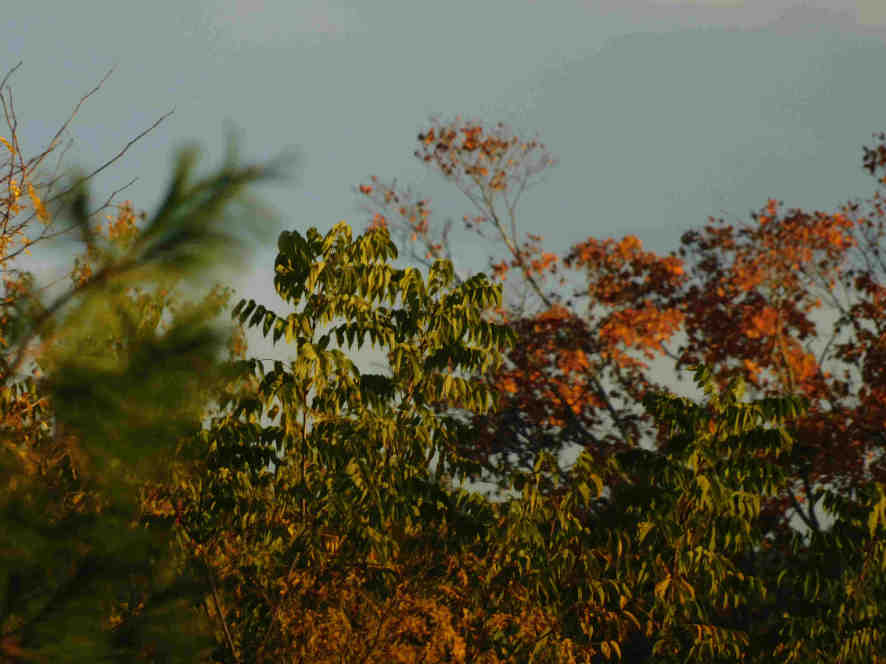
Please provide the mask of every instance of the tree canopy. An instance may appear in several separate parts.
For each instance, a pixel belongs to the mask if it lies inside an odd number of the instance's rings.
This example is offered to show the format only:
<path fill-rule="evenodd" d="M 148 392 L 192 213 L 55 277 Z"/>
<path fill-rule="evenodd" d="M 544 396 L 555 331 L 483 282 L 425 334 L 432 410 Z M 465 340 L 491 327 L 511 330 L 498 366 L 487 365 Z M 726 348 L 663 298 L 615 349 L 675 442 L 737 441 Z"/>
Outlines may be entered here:
<path fill-rule="evenodd" d="M 886 494 L 879 445 L 879 331 L 880 282 L 873 269 L 841 271 L 854 231 L 874 234 L 882 214 L 875 203 L 870 217 L 779 212 L 776 201 L 738 235 L 715 222 L 683 237 L 681 253 L 659 258 L 633 238 L 582 241 L 562 258 L 542 249 L 539 235 L 517 235 L 516 202 L 530 178 L 554 162 L 539 143 L 509 136 L 504 127 L 436 125 L 419 135 L 419 157 L 459 184 L 483 215 L 464 220 L 470 230 L 491 228 L 509 257 L 490 260 L 491 274 L 455 274 L 446 235 L 433 236 L 429 208 L 373 181 L 358 188 L 380 208 L 393 205 L 398 225 L 380 212 L 360 235 L 342 220 L 324 235 L 314 227 L 280 232 L 273 271 L 282 312 L 251 299 L 230 303 L 232 289 L 217 285 L 195 301 L 183 301 L 178 290 L 236 249 L 237 229 L 256 212 L 244 194 L 251 183 L 280 173 L 281 164 L 240 167 L 233 149 L 217 173 L 195 177 L 196 151 L 181 152 L 166 195 L 153 214 L 140 216 L 129 202 L 96 227 L 85 182 L 73 188 L 51 215 L 68 217 L 80 236 L 68 292 L 43 303 L 30 276 L 4 279 L 0 481 L 0 649 L 1 661 L 288 662 L 865 662 L 886 661 Z M 822 357 L 860 362 L 865 385 L 856 408 L 848 384 L 832 377 L 798 342 L 816 331 L 806 319 L 816 279 L 855 279 L 857 301 L 843 313 L 856 336 Z M 45 223 L 47 194 L 32 183 L 16 140 L 4 139 L 12 164 L 2 205 L 9 229 L 23 213 Z M 673 395 L 650 381 L 635 351 L 669 353 L 704 393 L 700 402 Z M 296 351 L 292 362 L 250 357 L 244 336 L 251 329 Z M 386 373 L 362 372 L 352 353 L 367 343 L 385 351 Z M 581 291 L 567 298 L 548 282 L 571 266 L 585 280 Z M 463 483 L 490 477 L 503 489 L 495 499 L 464 488 Z M 397 230 L 415 265 L 395 267 Z M 509 269 L 530 297 L 505 298 Z M 681 325 L 687 332 L 686 346 L 672 352 L 664 345 Z M 570 444 L 581 449 L 569 466 L 557 455 Z M 869 149 L 865 163 L 876 172 L 883 152 Z M 834 516 L 830 528 L 819 523 L 815 505 Z M 808 533 L 790 527 L 792 513 L 804 518 Z M 219 314 L 231 315 L 233 326 L 216 325 Z"/>

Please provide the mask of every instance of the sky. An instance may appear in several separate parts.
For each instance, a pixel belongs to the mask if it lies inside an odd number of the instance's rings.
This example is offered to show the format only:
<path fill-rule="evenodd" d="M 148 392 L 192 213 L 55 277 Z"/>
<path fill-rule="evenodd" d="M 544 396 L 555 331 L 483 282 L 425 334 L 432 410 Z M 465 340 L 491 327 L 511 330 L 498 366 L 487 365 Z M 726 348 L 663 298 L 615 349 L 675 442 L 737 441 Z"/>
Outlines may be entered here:
<path fill-rule="evenodd" d="M 560 164 L 522 198 L 518 212 L 520 231 L 543 235 L 545 248 L 560 254 L 580 240 L 636 234 L 647 248 L 663 254 L 678 247 L 680 234 L 714 216 L 745 222 L 773 196 L 791 207 L 832 212 L 849 199 L 870 196 L 874 181 L 861 170 L 862 147 L 886 127 L 886 88 L 881 84 L 886 56 L 886 5 L 879 0 L 794 2 L 790 0 L 553 0 L 451 0 L 445 4 L 410 0 L 214 0 L 124 2 L 33 0 L 4 8 L 2 71 L 24 62 L 11 82 L 24 146 L 35 152 L 46 144 L 80 97 L 115 66 L 113 75 L 83 107 L 68 132 L 75 142 L 68 163 L 95 168 L 170 109 L 175 113 L 92 183 L 97 201 L 137 176 L 139 181 L 119 196 L 150 212 L 161 198 L 176 148 L 192 140 L 203 146 L 207 170 L 221 162 L 226 126 L 239 128 L 244 158 L 262 162 L 293 148 L 300 153 L 298 181 L 256 190 L 278 212 L 279 230 L 329 229 L 343 218 L 359 233 L 369 220 L 354 189 L 373 175 L 410 186 L 432 201 L 432 224 L 472 211 L 464 195 L 414 158 L 415 138 L 434 114 L 508 123 L 522 136 L 538 135 Z M 225 279 L 237 292 L 285 312 L 272 287 L 275 241 L 252 254 L 249 265 Z M 490 250 L 466 232 L 453 238 L 458 269 L 483 270 Z M 656 378 L 680 394 L 698 395 L 662 361 L 653 364 Z M 42 276 L 70 269 L 71 256 L 59 254 L 28 265 Z M 290 357 L 285 347 L 273 350 L 254 335 L 249 340 L 255 355 Z M 357 363 L 363 366 L 379 356 L 360 352 Z"/>

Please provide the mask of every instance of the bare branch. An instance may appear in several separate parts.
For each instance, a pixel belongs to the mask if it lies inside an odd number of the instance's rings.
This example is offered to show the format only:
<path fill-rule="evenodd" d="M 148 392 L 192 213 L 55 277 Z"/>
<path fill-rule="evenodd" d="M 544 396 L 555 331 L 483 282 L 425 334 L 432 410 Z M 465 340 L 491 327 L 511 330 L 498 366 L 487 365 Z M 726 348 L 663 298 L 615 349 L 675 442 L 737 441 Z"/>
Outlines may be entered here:
<path fill-rule="evenodd" d="M 16 65 L 9 70 L 0 83 L 0 90 L 2 90 L 6 85 L 9 79 L 15 71 L 19 69 L 24 62 L 20 60 Z"/>
<path fill-rule="evenodd" d="M 93 171 L 80 179 L 70 187 L 49 200 L 49 202 L 54 201 L 75 189 L 76 187 L 89 180 L 112 164 L 124 155 L 132 145 L 149 133 L 175 112 L 174 108 L 162 116 L 149 127 L 128 142 L 126 144 L 120 152 Z"/>
<path fill-rule="evenodd" d="M 30 162 L 31 170 L 34 170 L 48 153 L 52 151 L 55 147 L 59 138 L 68 127 L 78 112 L 83 103 L 90 97 L 97 92 L 114 71 L 115 67 L 112 67 L 94 88 L 84 95 L 79 101 L 67 119 L 59 129 L 44 152 L 40 156 L 37 160 Z"/>
<path fill-rule="evenodd" d="M 11 92 L 7 97 L 2 93 L 11 75 L 21 66 L 21 61 L 4 76 L 0 86 L 0 105 L 2 105 L 7 125 L 11 133 L 9 140 L 13 153 L 8 163 L 8 170 L 2 180 L 10 182 L 20 173 L 23 185 L 48 155 L 58 147 L 60 138 L 68 128 L 87 99 L 98 92 L 114 71 L 115 67 L 110 68 L 100 81 L 80 99 L 45 149 L 36 156 L 26 160 L 18 136 L 18 121 Z M 61 208 L 57 206 L 51 212 L 49 221 L 33 239 L 26 235 L 25 231 L 37 215 L 36 209 L 24 214 L 20 221 L 10 224 L 18 215 L 14 214 L 12 206 L 6 206 L 0 221 L 0 232 L 4 237 L 23 236 L 22 246 L 0 257 L 0 264 L 6 265 L 38 242 L 69 233 L 77 226 L 73 224 L 59 230 L 54 227 Z M 133 144 L 149 133 L 173 113 L 174 109 L 162 116 L 149 127 L 127 142 L 117 154 L 87 175 L 72 183 L 61 192 L 53 195 L 53 189 L 62 178 L 57 174 L 63 158 L 74 141 L 69 141 L 57 160 L 54 174 L 48 182 L 40 186 L 45 207 L 53 204 L 87 180 L 92 178 L 122 157 Z M 111 194 L 103 205 L 89 213 L 90 217 L 109 207 L 115 196 L 135 182 L 133 180 Z"/>

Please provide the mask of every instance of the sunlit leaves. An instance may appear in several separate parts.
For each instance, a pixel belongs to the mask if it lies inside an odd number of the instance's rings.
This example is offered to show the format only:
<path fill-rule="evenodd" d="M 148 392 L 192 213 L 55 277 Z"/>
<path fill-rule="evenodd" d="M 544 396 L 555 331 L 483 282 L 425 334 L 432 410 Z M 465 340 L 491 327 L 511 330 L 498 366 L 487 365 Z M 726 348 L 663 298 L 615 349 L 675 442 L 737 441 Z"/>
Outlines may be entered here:
<path fill-rule="evenodd" d="M 875 267 L 882 227 L 869 218 L 859 217 L 857 204 L 834 214 L 793 210 L 783 213 L 778 202 L 770 199 L 764 209 L 754 216 L 756 222 L 736 230 L 712 219 L 702 232 L 686 232 L 679 255 L 691 259 L 694 284 L 681 299 L 689 343 L 679 351 L 679 362 L 684 365 L 703 360 L 713 367 L 720 382 L 740 374 L 761 394 L 801 393 L 814 401 L 808 415 L 791 427 L 791 433 L 803 441 L 792 459 L 784 458 L 803 481 L 804 517 L 811 526 L 816 503 L 809 494 L 818 483 L 837 482 L 848 487 L 864 478 L 864 454 L 881 443 L 871 432 L 881 425 L 883 410 L 876 395 L 880 391 L 878 373 L 861 374 L 868 385 L 860 390 L 861 403 L 852 402 L 849 373 L 825 369 L 825 361 L 857 367 L 865 356 L 871 364 L 878 364 L 878 340 L 867 332 L 867 321 L 879 324 Z M 825 303 L 839 315 L 832 337 L 817 357 L 807 342 L 820 332 L 808 314 Z M 783 495 L 768 508 L 785 510 L 793 499 Z M 842 301 L 834 287 L 843 284 L 843 296 L 853 292 L 856 301 Z M 874 195 L 872 219 L 882 219 L 882 211 Z M 836 344 L 838 335 L 849 326 L 850 340 Z M 852 265 L 853 249 L 861 260 Z"/>
<path fill-rule="evenodd" d="M 434 161 L 444 174 L 457 178 L 464 176 L 471 178 L 475 183 L 489 191 L 504 190 L 508 189 L 508 178 L 516 178 L 522 168 L 529 175 L 555 162 L 552 158 L 544 152 L 533 161 L 534 154 L 545 149 L 536 139 L 523 141 L 510 133 L 507 127 L 500 123 L 490 132 L 479 124 L 471 123 L 463 124 L 459 116 L 452 123 L 442 124 L 436 121 L 433 127 L 417 137 L 421 146 L 415 155 L 424 162 Z"/>
<path fill-rule="evenodd" d="M 228 617 L 228 622 L 242 638 L 258 629 L 265 646 L 243 644 L 241 648 L 260 659 L 271 652 L 292 653 L 311 636 L 305 651 L 314 660 L 349 646 L 338 638 L 368 630 L 380 635 L 371 650 L 373 657 L 412 657 L 406 643 L 395 628 L 397 621 L 419 621 L 420 609 L 416 603 L 424 572 L 403 588 L 402 600 L 394 601 L 388 575 L 416 575 L 421 557 L 431 555 L 427 544 L 445 532 L 471 543 L 479 533 L 463 494 L 447 495 L 431 480 L 474 472 L 472 463 L 459 455 L 463 424 L 440 412 L 452 407 L 482 413 L 494 406 L 494 393 L 472 376 L 494 369 L 501 350 L 514 342 L 508 328 L 485 321 L 483 310 L 500 305 L 501 291 L 481 275 L 456 285 L 451 264 L 438 260 L 425 278 L 415 268 L 395 269 L 387 263 L 398 254 L 385 229 L 371 230 L 354 239 L 347 224 L 340 223 L 324 236 L 313 229 L 280 234 L 274 284 L 292 312 L 280 315 L 251 300 L 238 302 L 232 313 L 243 325 L 285 335 L 297 355 L 288 368 L 278 361 L 270 371 L 251 364 L 259 379 L 255 396 L 241 398 L 240 404 L 252 403 L 249 413 L 275 413 L 285 431 L 285 445 L 271 484 L 276 512 L 291 521 L 282 549 L 263 538 L 258 524 L 270 523 L 271 515 L 246 498 L 253 490 L 244 485 L 232 508 L 242 515 L 239 521 L 220 511 L 211 516 L 218 527 L 250 542 L 248 551 L 222 554 L 214 564 L 216 573 L 264 608 L 273 618 Z M 343 624 L 340 614 L 304 612 L 317 598 L 295 575 L 307 579 L 338 566 L 344 557 L 364 561 L 370 575 L 343 580 L 351 607 Z M 391 375 L 362 374 L 344 352 L 368 343 L 387 349 Z M 284 601 L 268 603 L 260 586 L 263 582 L 241 572 L 248 560 L 262 557 L 268 580 L 290 568 Z M 454 656 L 468 651 L 459 631 L 444 621 L 425 634 L 427 639 L 449 644 L 442 651 Z M 317 541 L 303 525 L 308 513 L 316 528 L 334 538 Z M 209 436 L 221 437 L 233 422 L 220 419 Z M 247 411 L 235 404 L 230 416 L 244 417 Z M 208 541 L 220 548 L 224 540 L 213 534 Z M 331 639 L 326 629 L 345 631 Z M 204 529 L 196 519 L 188 528 Z M 449 612 L 442 604 L 432 611 Z"/>
<path fill-rule="evenodd" d="M 683 258 L 646 253 L 637 237 L 580 242 L 562 259 L 542 248 L 539 234 L 522 241 L 494 203 L 521 189 L 517 158 L 538 146 L 504 142 L 479 126 L 436 126 L 419 136 L 421 148 L 447 177 L 471 178 L 481 215 L 463 218 L 472 230 L 496 229 L 509 254 L 491 259 L 495 280 L 522 279 L 542 302 L 534 309 L 503 304 L 501 288 L 484 275 L 457 275 L 444 242 L 432 240 L 426 200 L 415 203 L 375 179 L 358 190 L 402 223 L 408 242 L 423 244 L 425 270 L 390 265 L 398 254 L 383 214 L 359 237 L 343 221 L 323 235 L 316 228 L 280 233 L 273 281 L 286 309 L 276 312 L 252 300 L 240 300 L 232 314 L 242 324 L 288 346 L 291 362 L 239 358 L 224 374 L 240 387 L 225 387 L 208 427 L 187 438 L 191 468 L 169 486 L 145 488 L 143 505 L 158 523 L 174 523 L 180 553 L 194 574 L 211 585 L 201 609 L 216 628 L 217 658 L 234 661 L 547 661 L 860 661 L 880 648 L 886 507 L 875 444 L 883 419 L 881 311 L 886 291 L 870 271 L 842 272 L 855 228 L 873 228 L 843 215 L 782 214 L 771 200 L 750 230 L 709 227 L 684 236 Z M 826 291 L 838 281 L 855 286 L 861 299 L 840 316 L 857 338 L 833 349 L 862 368 L 864 413 L 840 406 L 850 394 L 800 342 L 816 332 L 806 315 L 829 297 L 809 291 L 819 276 Z M 123 349 L 96 374 L 107 389 L 84 390 L 92 404 L 79 415 L 92 418 L 122 393 L 128 372 L 147 376 L 144 390 L 165 393 L 151 378 L 151 358 L 167 353 L 159 337 L 140 332 L 152 354 L 133 363 Z M 652 360 L 682 327 L 690 341 L 674 358 L 692 368 L 703 404 L 656 390 L 634 352 Z M 38 436 L 42 407 L 35 392 L 6 392 L 7 423 Z M 586 309 L 541 287 L 566 267 L 581 272 Z M 498 504 L 456 488 L 457 481 L 494 473 L 511 495 Z M 120 430 L 131 443 L 150 420 L 177 413 L 159 398 Z M 385 352 L 384 374 L 361 372 L 348 355 L 368 345 Z M 131 212 L 123 209 L 111 226 L 124 255 L 141 241 L 130 235 Z M 808 521 L 808 542 L 778 524 L 791 510 Z M 139 321 L 152 330 L 158 317 L 145 295 L 134 295 Z M 583 449 L 570 468 L 563 469 L 555 453 L 576 442 Z M 814 520 L 816 502 L 838 518 L 830 531 Z M 136 601 L 112 614 L 123 625 L 141 608 Z M 92 308 L 112 336 L 112 312 Z M 172 188 L 187 193 L 187 178 L 179 172 Z M 87 379 L 83 372 L 68 383 L 66 395 Z M 82 490 L 70 503 L 89 504 Z M 845 485 L 823 487 L 832 477 Z"/>
<path fill-rule="evenodd" d="M 32 183 L 29 182 L 27 186 L 29 198 L 30 198 L 36 214 L 41 221 L 45 222 L 49 222 L 49 215 L 42 201 L 38 195 Z"/>
<path fill-rule="evenodd" d="M 481 214 L 463 218 L 470 230 L 497 232 L 508 254 L 489 260 L 497 280 L 522 279 L 542 302 L 535 310 L 504 307 L 487 280 L 453 273 L 447 232 L 433 238 L 426 205 L 373 178 L 357 190 L 379 207 L 368 232 L 354 240 L 347 228 L 281 235 L 275 284 L 295 313 L 279 316 L 243 301 L 236 313 L 246 324 L 282 324 L 298 356 L 291 366 L 266 373 L 253 413 L 273 409 L 285 423 L 287 457 L 273 493 L 274 514 L 287 513 L 290 549 L 253 544 L 256 552 L 223 561 L 232 594 L 267 612 L 260 618 L 237 617 L 240 634 L 278 644 L 309 643 L 298 656 L 322 661 L 357 645 L 366 661 L 417 657 L 405 635 L 429 642 L 427 660 L 568 661 L 581 655 L 641 661 L 665 657 L 691 661 L 797 661 L 856 657 L 881 637 L 861 621 L 878 615 L 882 546 L 871 538 L 882 526 L 882 498 L 869 483 L 852 485 L 865 497 L 841 500 L 809 485 L 810 503 L 821 497 L 842 519 L 832 535 L 816 531 L 808 547 L 773 525 L 789 508 L 780 501 L 804 480 L 797 468 L 814 468 L 813 481 L 844 462 L 836 429 L 830 454 L 807 458 L 817 440 L 815 430 L 797 425 L 815 414 L 824 379 L 813 354 L 799 343 L 816 332 L 805 315 L 828 299 L 802 290 L 821 275 L 825 291 L 839 279 L 853 226 L 847 215 L 782 214 L 771 200 L 747 236 L 714 226 L 685 235 L 682 256 L 657 257 L 634 237 L 580 242 L 563 260 L 542 249 L 540 236 L 518 237 L 512 207 L 521 188 L 518 157 L 537 146 L 512 144 L 475 124 L 452 123 L 421 132 L 418 156 L 464 187 Z M 707 402 L 701 405 L 657 391 L 630 351 L 654 358 L 683 326 L 690 342 L 680 353 L 681 366 L 697 365 L 696 354 L 712 361 L 693 372 Z M 450 470 L 490 470 L 494 454 L 523 453 L 516 464 L 495 466 L 515 495 L 498 507 L 449 492 Z M 361 374 L 332 343 L 343 346 L 380 345 L 387 353 L 391 376 Z M 587 312 L 541 288 L 562 267 L 581 271 Z M 412 256 L 429 271 L 390 268 L 379 255 L 391 249 L 388 225 L 421 248 Z M 869 299 L 843 316 L 878 320 L 883 291 L 872 278 L 860 274 L 855 284 Z M 287 578 L 285 610 L 252 575 L 253 559 L 274 560 L 267 577 Z M 878 345 L 842 349 L 844 358 L 864 359 L 865 377 L 877 381 Z M 576 441 L 584 448 L 572 468 L 564 472 L 553 453 Z M 433 453 L 453 462 L 432 478 L 424 472 Z M 655 423 L 655 449 L 638 446 L 649 421 Z M 452 407 L 473 416 L 472 427 L 462 427 L 447 412 Z M 503 365 L 482 359 L 493 347 L 508 354 Z M 444 564 L 427 546 L 428 539 L 451 554 Z M 744 404 L 745 384 L 740 377 L 763 397 Z M 877 392 L 863 395 L 876 421 Z M 510 332 L 488 322 L 494 311 Z M 273 529 L 268 510 L 255 519 Z M 365 633 L 382 635 L 364 648 Z M 264 543 L 258 528 L 247 536 Z"/>

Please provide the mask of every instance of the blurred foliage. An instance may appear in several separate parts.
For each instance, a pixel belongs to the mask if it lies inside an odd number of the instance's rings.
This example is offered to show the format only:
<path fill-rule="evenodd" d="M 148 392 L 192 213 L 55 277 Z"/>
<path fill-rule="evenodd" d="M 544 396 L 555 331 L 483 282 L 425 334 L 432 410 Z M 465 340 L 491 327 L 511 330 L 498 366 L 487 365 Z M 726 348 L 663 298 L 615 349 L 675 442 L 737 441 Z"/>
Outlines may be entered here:
<path fill-rule="evenodd" d="M 2 593 L 0 652 L 4 658 L 44 661 L 133 661 L 138 654 L 154 661 L 192 661 L 212 640 L 192 610 L 206 588 L 182 574 L 170 549 L 170 528 L 140 525 L 141 495 L 145 482 L 166 479 L 180 440 L 199 432 L 208 403 L 224 380 L 221 354 L 233 331 L 212 323 L 222 311 L 231 291 L 216 287 L 202 300 L 181 307 L 173 294 L 180 283 L 193 281 L 207 266 L 241 257 L 258 211 L 241 202 L 247 184 L 279 174 L 279 168 L 238 167 L 232 143 L 225 165 L 211 176 L 195 180 L 196 150 L 181 152 L 167 197 L 143 228 L 137 228 L 132 206 L 125 203 L 104 231 L 91 225 L 86 185 L 71 191 L 68 210 L 88 251 L 75 261 L 71 289 L 46 305 L 31 291 L 33 278 L 7 283 L 7 290 L 29 294 L 6 301 L 2 437 L 0 517 L 0 586 Z M 31 351 L 36 358 L 32 374 L 22 377 L 19 371 Z"/>

